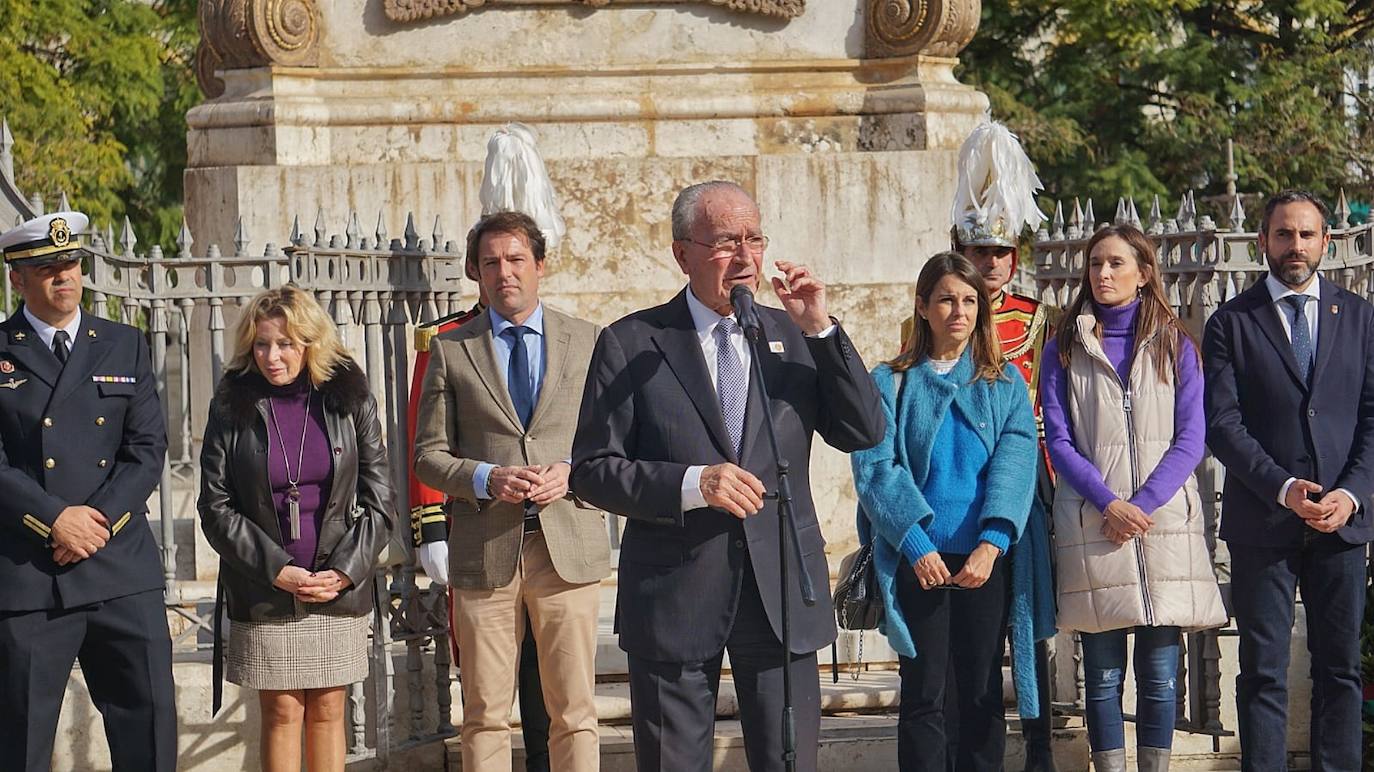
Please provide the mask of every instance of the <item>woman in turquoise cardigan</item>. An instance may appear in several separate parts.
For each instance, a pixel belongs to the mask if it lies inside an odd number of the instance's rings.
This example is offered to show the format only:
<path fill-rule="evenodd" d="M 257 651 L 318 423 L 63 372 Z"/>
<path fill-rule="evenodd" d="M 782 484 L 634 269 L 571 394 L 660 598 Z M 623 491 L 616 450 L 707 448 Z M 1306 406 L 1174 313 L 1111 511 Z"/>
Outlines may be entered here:
<path fill-rule="evenodd" d="M 916 287 L 916 326 L 900 356 L 872 371 L 885 407 L 889 427 L 882 444 L 851 455 L 860 508 L 858 522 L 861 541 L 874 543 L 875 566 L 887 613 L 881 628 L 900 657 L 899 767 L 903 770 L 1001 770 L 1005 736 L 1001 669 L 1004 631 L 1011 622 L 1014 666 L 1021 716 L 1038 716 L 1033 664 L 1033 641 L 1052 635 L 1054 613 L 1042 513 L 1036 513 L 1038 537 L 1022 539 L 1032 507 L 1037 448 L 1036 426 L 1024 381 L 1002 359 L 982 278 L 966 258 L 946 251 L 931 258 L 922 269 Z"/>

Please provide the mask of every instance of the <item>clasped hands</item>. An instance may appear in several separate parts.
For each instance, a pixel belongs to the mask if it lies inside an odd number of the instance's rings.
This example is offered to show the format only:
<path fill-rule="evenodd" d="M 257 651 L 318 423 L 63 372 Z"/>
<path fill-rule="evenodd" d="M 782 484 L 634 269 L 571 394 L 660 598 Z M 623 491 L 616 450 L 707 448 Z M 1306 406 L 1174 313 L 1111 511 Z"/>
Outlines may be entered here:
<path fill-rule="evenodd" d="M 85 505 L 72 505 L 63 509 L 53 523 L 49 539 L 53 552 L 53 560 L 60 566 L 65 566 L 90 557 L 106 545 L 111 535 L 109 521 L 100 511 Z"/>
<path fill-rule="evenodd" d="M 939 553 L 933 550 L 920 558 L 912 566 L 921 588 L 927 590 L 943 585 L 950 584 L 969 589 L 975 589 L 985 584 L 1001 552 L 997 547 L 988 542 L 981 542 L 969 555 L 961 569 L 952 575 Z"/>
<path fill-rule="evenodd" d="M 286 565 L 279 573 L 272 584 L 278 588 L 290 593 L 304 603 L 322 603 L 334 600 L 338 595 L 352 584 L 351 579 L 345 575 L 333 569 L 313 573 L 296 565 Z"/>
<path fill-rule="evenodd" d="M 1302 519 L 1306 525 L 1322 533 L 1332 533 L 1346 524 L 1354 512 L 1354 503 L 1349 496 L 1340 490 L 1331 491 L 1316 501 L 1311 500 L 1309 494 L 1320 494 L 1323 489 L 1321 485 L 1307 480 L 1297 479 L 1289 487 L 1283 503 Z"/>
<path fill-rule="evenodd" d="M 570 471 L 570 465 L 564 461 L 548 465 L 504 466 L 493 468 L 487 480 L 489 491 L 494 499 L 509 503 L 518 504 L 529 501 L 541 507 L 545 506 L 567 495 Z"/>

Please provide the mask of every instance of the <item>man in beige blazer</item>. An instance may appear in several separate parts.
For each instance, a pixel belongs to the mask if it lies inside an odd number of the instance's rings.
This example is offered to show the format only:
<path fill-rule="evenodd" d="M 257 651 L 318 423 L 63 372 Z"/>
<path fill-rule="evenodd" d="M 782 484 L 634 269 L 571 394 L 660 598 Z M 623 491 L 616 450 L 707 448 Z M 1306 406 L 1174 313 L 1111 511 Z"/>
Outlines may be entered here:
<path fill-rule="evenodd" d="M 593 324 L 547 309 L 540 301 L 537 288 L 544 271 L 545 239 L 536 223 L 524 213 L 504 212 L 482 218 L 468 235 L 467 256 L 490 303 L 487 313 L 434 339 L 420 399 L 415 446 L 415 476 L 448 496 L 452 522 L 449 544 L 449 581 L 453 589 L 464 711 L 461 734 L 464 770 L 511 770 L 510 713 L 527 614 L 536 642 L 545 703 L 551 719 L 549 742 L 551 768 L 578 771 L 599 769 L 599 742 L 593 692 L 600 580 L 609 574 L 609 542 L 603 515 L 572 500 L 568 488 L 571 448 L 589 362 L 599 330 Z"/>

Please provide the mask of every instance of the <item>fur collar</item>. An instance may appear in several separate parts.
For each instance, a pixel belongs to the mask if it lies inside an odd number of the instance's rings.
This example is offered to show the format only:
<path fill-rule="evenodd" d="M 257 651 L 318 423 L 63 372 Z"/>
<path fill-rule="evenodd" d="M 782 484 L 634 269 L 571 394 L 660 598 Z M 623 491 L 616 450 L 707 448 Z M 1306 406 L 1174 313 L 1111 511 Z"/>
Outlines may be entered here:
<path fill-rule="evenodd" d="M 225 373 L 216 389 L 214 401 L 219 407 L 222 416 L 234 425 L 243 426 L 259 419 L 258 404 L 268 396 L 270 386 L 256 370 L 249 370 Z M 353 415 L 362 407 L 370 393 L 367 378 L 355 361 L 350 358 L 332 374 L 329 380 L 317 387 L 324 399 L 324 405 L 327 411 L 342 415 Z"/>

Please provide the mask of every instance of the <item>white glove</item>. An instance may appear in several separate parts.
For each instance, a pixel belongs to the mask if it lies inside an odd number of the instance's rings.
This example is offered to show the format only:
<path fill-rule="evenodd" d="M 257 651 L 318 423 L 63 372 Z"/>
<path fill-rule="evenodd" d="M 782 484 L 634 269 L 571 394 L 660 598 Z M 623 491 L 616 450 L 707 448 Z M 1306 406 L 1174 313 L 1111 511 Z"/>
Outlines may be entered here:
<path fill-rule="evenodd" d="M 446 541 L 435 541 L 422 544 L 417 548 L 417 555 L 422 568 L 431 581 L 437 584 L 448 585 L 448 547 Z"/>

